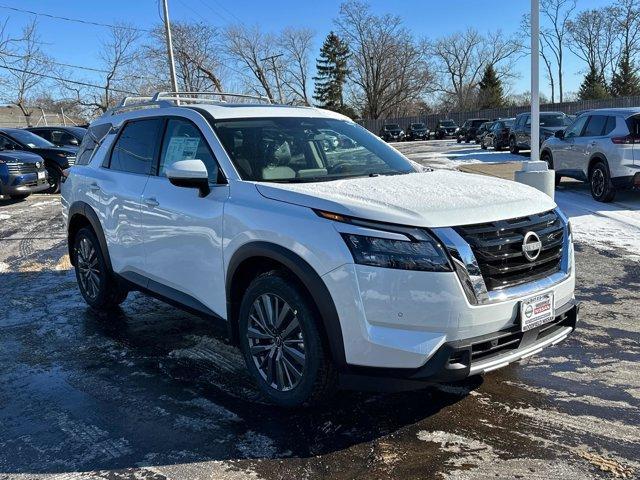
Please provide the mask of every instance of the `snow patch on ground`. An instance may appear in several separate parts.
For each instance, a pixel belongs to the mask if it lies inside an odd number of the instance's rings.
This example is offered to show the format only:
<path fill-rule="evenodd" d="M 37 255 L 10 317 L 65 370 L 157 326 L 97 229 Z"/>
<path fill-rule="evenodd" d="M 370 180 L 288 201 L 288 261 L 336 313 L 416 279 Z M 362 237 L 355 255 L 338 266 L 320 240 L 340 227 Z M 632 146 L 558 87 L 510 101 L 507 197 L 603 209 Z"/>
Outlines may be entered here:
<path fill-rule="evenodd" d="M 5 214 L 0 213 L 0 220 L 4 220 L 12 218 L 11 217 L 11 215 Z"/>

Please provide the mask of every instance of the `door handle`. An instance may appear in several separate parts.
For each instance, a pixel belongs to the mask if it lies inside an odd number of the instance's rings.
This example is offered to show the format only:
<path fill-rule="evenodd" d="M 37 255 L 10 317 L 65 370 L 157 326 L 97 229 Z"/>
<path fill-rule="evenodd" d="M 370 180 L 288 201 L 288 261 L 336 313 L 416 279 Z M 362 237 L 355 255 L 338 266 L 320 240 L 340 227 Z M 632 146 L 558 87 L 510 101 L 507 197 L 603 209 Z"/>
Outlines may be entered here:
<path fill-rule="evenodd" d="M 89 184 L 89 190 L 93 192 L 97 192 L 101 190 L 101 188 L 96 182 Z"/>
<path fill-rule="evenodd" d="M 153 208 L 159 206 L 159 203 L 155 198 L 151 197 L 149 198 L 145 198 L 144 201 L 145 205 L 149 206 L 147 207 Z"/>

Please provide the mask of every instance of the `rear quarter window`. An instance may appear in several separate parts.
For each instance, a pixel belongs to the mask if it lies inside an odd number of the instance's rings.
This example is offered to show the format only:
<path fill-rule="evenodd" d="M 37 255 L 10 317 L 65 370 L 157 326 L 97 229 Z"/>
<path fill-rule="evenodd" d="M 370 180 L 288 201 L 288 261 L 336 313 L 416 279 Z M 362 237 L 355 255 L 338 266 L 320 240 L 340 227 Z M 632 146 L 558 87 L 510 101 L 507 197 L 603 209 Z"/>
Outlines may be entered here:
<path fill-rule="evenodd" d="M 111 130 L 113 125 L 110 123 L 104 123 L 89 127 L 89 128 L 84 136 L 80 145 L 77 155 L 76 165 L 88 165 L 90 162 L 94 152 Z"/>

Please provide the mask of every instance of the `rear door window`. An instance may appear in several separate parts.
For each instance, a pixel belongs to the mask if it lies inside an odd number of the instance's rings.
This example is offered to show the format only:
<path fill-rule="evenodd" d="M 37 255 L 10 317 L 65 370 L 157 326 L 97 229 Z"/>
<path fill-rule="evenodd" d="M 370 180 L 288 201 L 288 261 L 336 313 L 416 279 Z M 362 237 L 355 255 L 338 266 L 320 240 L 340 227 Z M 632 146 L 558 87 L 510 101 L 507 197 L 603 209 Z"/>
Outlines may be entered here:
<path fill-rule="evenodd" d="M 155 118 L 133 121 L 126 123 L 113 148 L 110 161 L 109 168 L 115 170 L 131 173 L 149 175 L 155 168 L 155 159 L 159 148 L 161 128 L 163 124 L 163 118 Z"/>
<path fill-rule="evenodd" d="M 605 126 L 607 122 L 607 116 L 601 115 L 591 115 L 585 129 L 584 134 L 581 136 L 589 137 L 602 136 Z"/>

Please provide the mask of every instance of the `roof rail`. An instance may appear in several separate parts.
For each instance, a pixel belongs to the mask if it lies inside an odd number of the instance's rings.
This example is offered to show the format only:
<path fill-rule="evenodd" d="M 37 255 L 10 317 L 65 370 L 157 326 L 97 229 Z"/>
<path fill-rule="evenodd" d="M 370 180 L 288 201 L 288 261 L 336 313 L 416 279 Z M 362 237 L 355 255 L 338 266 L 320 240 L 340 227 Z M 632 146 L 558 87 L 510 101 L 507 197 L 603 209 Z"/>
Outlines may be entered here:
<path fill-rule="evenodd" d="M 106 111 L 104 115 L 115 115 L 122 112 L 139 108 L 152 107 L 167 107 L 179 105 L 182 103 L 207 103 L 211 104 L 228 103 L 227 97 L 254 100 L 271 104 L 272 102 L 270 98 L 266 96 L 232 93 L 227 92 L 173 91 L 158 92 L 151 96 L 130 96 L 124 97 L 118 105 Z M 205 98 L 200 98 L 203 96 L 209 96 L 220 97 L 219 99 Z"/>

